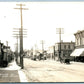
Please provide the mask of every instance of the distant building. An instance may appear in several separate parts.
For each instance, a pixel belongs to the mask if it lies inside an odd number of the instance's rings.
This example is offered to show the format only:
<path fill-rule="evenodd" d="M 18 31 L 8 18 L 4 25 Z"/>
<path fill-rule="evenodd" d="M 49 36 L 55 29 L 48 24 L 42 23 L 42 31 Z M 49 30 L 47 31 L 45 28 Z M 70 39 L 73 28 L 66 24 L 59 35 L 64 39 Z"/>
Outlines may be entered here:
<path fill-rule="evenodd" d="M 55 46 L 50 46 L 48 49 L 47 54 L 48 52 L 48 56 L 50 59 L 54 59 L 55 51 Z"/>
<path fill-rule="evenodd" d="M 70 55 L 75 48 L 75 42 L 71 42 L 73 41 L 69 42 L 61 42 L 61 57 L 67 57 L 65 58 L 70 57 Z M 55 46 L 55 57 L 57 61 L 59 57 L 60 46 L 60 43 L 56 43 Z"/>
<path fill-rule="evenodd" d="M 84 30 L 80 31 L 79 31 L 73 35 L 75 35 L 75 48 L 76 46 L 75 50 L 71 53 L 71 56 L 73 56 L 77 58 L 74 60 L 80 61 L 84 61 Z"/>

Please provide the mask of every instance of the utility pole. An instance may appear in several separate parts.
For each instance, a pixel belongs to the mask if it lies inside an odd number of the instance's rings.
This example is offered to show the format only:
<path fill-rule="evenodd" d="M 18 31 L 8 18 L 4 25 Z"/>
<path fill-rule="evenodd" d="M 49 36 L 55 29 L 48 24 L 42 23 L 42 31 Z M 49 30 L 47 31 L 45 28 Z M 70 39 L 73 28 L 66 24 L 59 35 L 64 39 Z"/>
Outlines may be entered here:
<path fill-rule="evenodd" d="M 36 56 L 37 45 L 35 43 L 35 54 Z"/>
<path fill-rule="evenodd" d="M 19 36 L 17 34 L 16 38 L 17 40 L 16 51 L 16 61 L 18 65 L 18 40 Z"/>
<path fill-rule="evenodd" d="M 14 36 L 17 40 L 17 44 L 16 47 L 17 45 L 16 49 L 17 47 L 16 54 L 17 52 L 16 57 L 16 61 L 17 63 L 20 63 L 20 66 L 21 64 L 21 56 L 20 58 L 20 62 L 19 62 L 18 62 L 18 58 L 19 54 L 18 55 L 19 49 L 18 51 L 19 46 L 18 48 L 19 43 L 18 45 L 18 39 L 19 39 L 21 35 L 20 33 L 20 31 L 21 33 L 20 28 L 12 28 L 14 29 L 13 33 L 14 31 L 13 38 Z M 22 35 L 28 35 L 26 34 L 27 32 L 28 31 L 23 31 L 23 33 L 26 33 Z M 22 30 L 26 30 L 28 29 L 24 29 Z M 27 36 L 23 36 L 25 37 Z"/>
<path fill-rule="evenodd" d="M 41 40 L 42 48 L 43 59 L 44 61 L 44 42 L 45 41 Z"/>
<path fill-rule="evenodd" d="M 33 59 L 33 46 L 31 49 L 31 56 Z"/>
<path fill-rule="evenodd" d="M 21 30 L 20 35 L 20 60 L 21 68 L 23 69 L 24 68 L 23 63 L 23 25 L 22 14 L 22 10 L 29 10 L 27 8 L 23 8 L 21 7 L 26 5 L 24 4 L 17 4 L 15 5 L 20 6 L 20 8 L 16 8 L 14 9 L 19 9 L 20 10 L 21 22 L 21 27 L 20 32 Z"/>
<path fill-rule="evenodd" d="M 16 48 L 16 52 L 15 50 L 16 54 L 16 62 L 18 65 L 18 40 L 19 36 L 17 34 L 13 34 L 16 35 L 12 37 L 15 37 L 17 39 Z"/>
<path fill-rule="evenodd" d="M 64 29 L 62 28 L 56 28 L 57 35 L 58 33 L 59 35 L 59 41 L 60 45 L 59 50 L 59 59 L 61 63 L 61 34 L 65 33 L 64 32 Z"/>
<path fill-rule="evenodd" d="M 13 33 L 14 31 L 13 37 L 15 37 L 17 41 L 16 46 L 16 51 L 15 49 L 16 55 L 15 53 L 16 57 L 15 55 L 16 59 L 16 62 L 17 64 L 21 62 L 18 62 L 18 40 L 20 37 L 20 28 L 12 28 L 14 29 Z"/>
<path fill-rule="evenodd" d="M 38 52 L 37 48 L 37 44 L 35 44 L 35 55 L 37 55 L 37 50 Z"/>
<path fill-rule="evenodd" d="M 6 41 L 7 47 L 8 45 L 8 41 Z"/>
<path fill-rule="evenodd" d="M 44 41 L 42 39 L 41 43 L 42 45 L 42 54 L 44 51 Z"/>

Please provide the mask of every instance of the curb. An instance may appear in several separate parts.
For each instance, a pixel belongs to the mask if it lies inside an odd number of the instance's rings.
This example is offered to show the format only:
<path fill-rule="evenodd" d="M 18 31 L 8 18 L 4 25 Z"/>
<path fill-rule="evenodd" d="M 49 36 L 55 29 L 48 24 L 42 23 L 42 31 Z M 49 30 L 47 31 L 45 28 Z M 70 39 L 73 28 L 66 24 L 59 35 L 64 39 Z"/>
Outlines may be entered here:
<path fill-rule="evenodd" d="M 21 70 L 18 70 L 19 78 L 20 78 L 20 82 L 28 82 L 28 80 L 25 73 Z"/>
<path fill-rule="evenodd" d="M 8 70 L 9 72 L 13 70 L 17 70 L 18 71 L 18 75 L 20 80 L 20 82 L 28 82 L 28 80 L 26 76 L 26 72 L 25 74 L 23 70 L 25 69 L 22 70 L 20 66 L 17 65 L 15 61 L 12 62 L 8 64 L 10 65 L 8 67 L 0 68 L 0 70 Z"/>

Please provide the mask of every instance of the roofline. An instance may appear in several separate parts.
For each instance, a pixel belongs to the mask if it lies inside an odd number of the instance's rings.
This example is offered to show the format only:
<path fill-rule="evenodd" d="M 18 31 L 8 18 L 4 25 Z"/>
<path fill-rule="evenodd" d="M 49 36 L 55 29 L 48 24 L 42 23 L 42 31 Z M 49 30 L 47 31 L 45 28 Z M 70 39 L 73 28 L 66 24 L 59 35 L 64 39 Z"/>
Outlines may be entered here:
<path fill-rule="evenodd" d="M 84 30 L 79 31 L 81 30 L 77 31 L 78 32 L 74 33 L 74 35 L 84 32 Z"/>

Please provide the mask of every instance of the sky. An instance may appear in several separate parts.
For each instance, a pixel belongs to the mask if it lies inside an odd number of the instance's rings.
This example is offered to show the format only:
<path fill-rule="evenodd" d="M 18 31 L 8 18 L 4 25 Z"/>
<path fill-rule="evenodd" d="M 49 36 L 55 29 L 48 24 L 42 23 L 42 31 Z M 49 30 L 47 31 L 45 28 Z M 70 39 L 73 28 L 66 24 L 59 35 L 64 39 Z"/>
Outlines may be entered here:
<path fill-rule="evenodd" d="M 13 8 L 18 8 L 20 7 L 15 4 L 19 4 L 21 3 L 26 5 L 22 7 L 24 8 L 28 8 L 28 10 L 23 10 L 23 28 L 26 29 L 27 29 L 27 36 L 28 37 L 24 38 L 23 44 L 24 49 L 31 49 L 32 47 L 35 48 L 35 44 L 36 44 L 38 49 L 41 49 L 42 47 L 41 40 L 44 40 L 44 49 L 48 49 L 48 47 L 52 46 L 57 42 L 59 42 L 59 34 L 57 34 L 56 29 L 57 28 L 63 28 L 64 30 L 64 31 L 61 38 L 63 41 L 64 42 L 71 42 L 71 41 L 75 42 L 75 38 L 74 33 L 75 33 L 79 30 L 84 30 L 84 2 L 0 2 L 0 29 L 1 27 L 0 34 L 0 38 L 1 42 L 3 42 L 6 46 L 6 41 L 8 41 L 10 43 L 7 45 L 11 46 L 11 47 L 14 51 L 16 47 L 15 44 L 16 42 L 17 44 L 17 39 L 12 35 L 16 33 L 12 31 L 15 31 L 14 28 L 20 28 L 21 26 L 20 10 Z"/>

